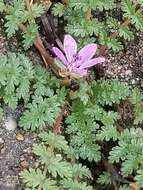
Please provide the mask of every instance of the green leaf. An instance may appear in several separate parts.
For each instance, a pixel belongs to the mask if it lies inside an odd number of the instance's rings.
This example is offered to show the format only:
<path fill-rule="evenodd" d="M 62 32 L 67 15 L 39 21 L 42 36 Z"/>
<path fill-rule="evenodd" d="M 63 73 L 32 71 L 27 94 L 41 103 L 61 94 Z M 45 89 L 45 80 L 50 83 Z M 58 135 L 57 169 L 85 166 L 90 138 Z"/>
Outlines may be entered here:
<path fill-rule="evenodd" d="M 118 30 L 120 26 L 120 22 L 116 19 L 111 17 L 108 17 L 106 23 L 111 30 L 111 32 L 115 32 L 116 31 L 117 33 L 117 29 Z"/>
<path fill-rule="evenodd" d="M 7 15 L 6 17 L 7 23 L 6 21 L 5 27 L 7 28 L 6 31 L 7 32 L 9 37 L 11 37 L 14 33 L 15 35 L 15 32 L 19 29 L 18 25 L 22 22 L 17 19 L 19 18 L 17 18 L 12 15 Z"/>
<path fill-rule="evenodd" d="M 123 0 L 122 3 L 122 9 L 124 12 L 124 17 L 127 17 L 132 18 L 132 16 L 134 16 L 136 11 L 135 10 L 135 6 L 133 6 L 133 3 L 129 0 Z"/>
<path fill-rule="evenodd" d="M 5 5 L 3 0 L 0 0 L 0 12 L 3 12 L 5 8 Z"/>
<path fill-rule="evenodd" d="M 132 90 L 132 93 L 129 99 L 133 105 L 134 106 L 133 109 L 135 118 L 134 123 L 135 125 L 139 125 L 137 124 L 142 123 L 143 119 L 143 96 L 139 90 L 140 89 L 134 88 L 136 89 Z"/>
<path fill-rule="evenodd" d="M 27 26 L 27 30 L 24 32 L 23 37 L 24 38 L 23 43 L 24 48 L 27 49 L 34 44 L 37 34 L 38 30 L 38 26 L 34 23 L 32 23 Z"/>
<path fill-rule="evenodd" d="M 98 19 L 93 18 L 95 19 L 89 20 L 82 19 L 81 18 L 80 23 L 76 21 L 71 23 L 67 25 L 66 30 L 68 32 L 71 34 L 72 34 L 78 37 L 85 37 L 89 35 L 92 36 L 93 34 L 97 35 L 100 31 L 102 28 L 103 27 L 101 23 L 96 20 Z"/>
<path fill-rule="evenodd" d="M 92 190 L 94 189 L 90 186 L 89 186 L 84 182 L 82 182 L 82 183 L 75 180 L 69 179 L 65 179 L 60 182 L 63 184 L 63 187 L 69 190 Z"/>
<path fill-rule="evenodd" d="M 127 177 L 127 176 L 131 174 L 136 170 L 139 168 L 140 158 L 141 157 L 138 158 L 134 156 L 131 156 L 127 158 L 122 164 L 122 169 L 121 169 L 123 176 Z"/>
<path fill-rule="evenodd" d="M 137 169 L 137 176 L 136 174 L 135 179 L 139 187 L 142 188 L 143 186 L 143 169 L 139 169 L 138 171 Z"/>
<path fill-rule="evenodd" d="M 55 16 L 59 16 L 60 17 L 64 15 L 65 7 L 62 3 L 56 3 L 53 8 L 52 11 L 52 12 L 54 15 Z"/>
<path fill-rule="evenodd" d="M 40 169 L 35 170 L 35 169 L 30 168 L 29 171 L 27 170 L 22 171 L 20 174 L 21 178 L 22 178 L 24 183 L 27 183 L 25 184 L 29 187 L 35 188 L 39 186 L 45 179 L 45 177 Z"/>
<path fill-rule="evenodd" d="M 65 137 L 61 135 L 56 135 L 53 133 L 49 132 L 49 133 L 44 132 L 39 135 L 39 136 L 42 140 L 42 141 L 51 146 L 54 148 L 58 148 L 56 149 L 61 150 L 67 151 L 69 148 L 69 147 L 66 140 L 65 141 Z"/>
<path fill-rule="evenodd" d="M 114 162 L 119 163 L 121 160 L 122 162 L 121 168 L 122 174 L 126 177 L 127 177 L 137 170 L 139 167 L 143 157 L 143 144 L 142 140 L 143 134 L 143 130 L 140 128 L 131 128 L 129 129 L 125 129 L 118 138 L 118 146 L 114 146 L 110 152 L 110 154 L 109 158 L 110 162 Z"/>
<path fill-rule="evenodd" d="M 58 174 L 62 179 L 63 177 L 70 178 L 72 177 L 72 173 L 71 166 L 68 162 L 64 161 L 63 161 L 61 157 L 55 157 L 53 153 L 52 154 L 50 148 L 48 149 L 47 150 L 46 146 L 42 145 L 35 145 L 33 149 L 33 150 L 36 155 L 40 157 L 40 160 L 42 164 L 46 164 L 46 165 L 48 168 L 49 173 L 51 173 L 53 177 L 57 177 Z"/>
<path fill-rule="evenodd" d="M 117 39 L 113 38 L 109 38 L 107 42 L 107 46 L 108 48 L 113 50 L 114 51 L 118 51 L 122 49 L 121 41 L 120 43 Z"/>
<path fill-rule="evenodd" d="M 114 3 L 114 1 L 112 0 L 108 0 L 108 2 L 105 0 L 93 0 L 95 1 L 91 0 L 88 0 L 88 4 L 86 0 L 78 1 L 74 0 L 70 0 L 69 2 L 71 7 L 75 9 L 76 10 L 81 9 L 85 12 L 89 9 L 94 9 L 92 10 L 100 9 L 98 10 L 103 11 L 103 9 L 109 10 L 108 9 L 112 8 L 112 7 Z"/>
<path fill-rule="evenodd" d="M 7 28 L 6 31 L 10 37 L 19 29 L 19 25 L 25 20 L 25 11 L 24 13 L 25 7 L 25 2 L 22 0 L 14 0 L 13 6 L 9 6 L 9 15 L 5 15 L 7 16 L 5 17 L 7 22 L 6 21 L 5 27 Z"/>
<path fill-rule="evenodd" d="M 80 83 L 80 85 L 79 90 L 72 94 L 71 98 L 74 99 L 78 98 L 82 101 L 85 106 L 87 103 L 90 99 L 89 93 L 90 94 L 92 94 L 92 90 L 90 85 L 85 81 L 84 83 L 84 81 Z"/>
<path fill-rule="evenodd" d="M 45 9 L 42 4 L 40 4 L 34 3 L 34 5 L 33 3 L 31 7 L 32 15 L 35 19 L 36 18 L 41 16 L 41 14 L 43 14 L 45 10 Z"/>
<path fill-rule="evenodd" d="M 73 172 L 73 177 L 76 179 L 81 178 L 81 179 L 85 177 L 91 178 L 91 173 L 89 169 L 85 166 L 83 166 L 80 164 L 74 164 L 72 168 Z"/>
<path fill-rule="evenodd" d="M 119 187 L 119 190 L 130 190 L 130 187 L 127 185 L 123 185 Z"/>
<path fill-rule="evenodd" d="M 35 170 L 31 168 L 32 169 L 22 171 L 20 174 L 21 178 L 22 178 L 24 183 L 26 183 L 27 188 L 28 187 L 27 189 L 32 188 L 32 190 L 37 190 L 34 188 L 38 188 L 38 186 L 42 186 L 40 187 L 44 190 L 57 190 L 60 188 L 56 187 L 55 183 L 56 185 L 56 182 L 48 178 L 46 178 L 40 169 Z"/>
<path fill-rule="evenodd" d="M 32 103 L 30 103 L 26 106 L 27 110 L 24 113 L 20 120 L 20 125 L 26 129 L 36 130 L 36 128 L 40 127 L 44 127 L 48 124 L 50 126 L 52 126 L 61 110 L 61 103 L 63 103 L 59 101 L 62 101 L 57 99 L 60 98 L 56 95 L 53 96 L 48 98 L 36 97 L 34 95 L 35 99 Z M 62 99 L 64 98 L 62 93 Z"/>
<path fill-rule="evenodd" d="M 116 80 L 99 80 L 101 81 L 94 82 L 93 85 L 92 89 L 93 93 L 93 98 L 94 96 L 95 101 L 102 105 L 112 105 L 114 103 L 118 103 L 122 100 L 127 98 L 130 94 L 131 93 L 129 87 L 127 85 Z"/>
<path fill-rule="evenodd" d="M 83 159 L 87 159 L 90 161 L 94 160 L 96 161 L 100 160 L 101 157 L 100 152 L 100 147 L 96 142 L 96 138 L 95 131 L 97 130 L 98 126 L 94 120 L 95 119 L 86 114 L 85 110 L 86 106 L 84 108 L 84 105 L 80 102 L 77 100 L 76 102 L 75 100 L 72 110 L 72 114 L 67 118 L 66 123 L 68 124 L 67 133 L 71 135 L 70 143 L 74 150 L 75 154 L 78 157 L 76 158 L 80 157 Z"/>
<path fill-rule="evenodd" d="M 106 172 L 104 172 L 98 177 L 97 182 L 102 185 L 107 185 L 112 183 L 110 174 Z"/>
<path fill-rule="evenodd" d="M 133 32 L 130 31 L 128 27 L 124 27 L 122 26 L 120 27 L 118 33 L 119 31 L 119 36 L 122 37 L 124 37 L 125 40 L 133 40 L 134 37 Z"/>
<path fill-rule="evenodd" d="M 0 106 L 0 120 L 2 120 L 4 113 L 2 108 Z"/>
<path fill-rule="evenodd" d="M 97 135 L 97 139 L 101 140 L 110 141 L 111 140 L 116 141 L 118 138 L 119 134 L 115 126 L 103 126 L 99 131 Z"/>
<path fill-rule="evenodd" d="M 42 184 L 43 190 L 59 190 L 59 188 L 60 187 L 56 186 L 56 182 L 50 179 L 46 179 L 43 184 L 43 186 Z"/>

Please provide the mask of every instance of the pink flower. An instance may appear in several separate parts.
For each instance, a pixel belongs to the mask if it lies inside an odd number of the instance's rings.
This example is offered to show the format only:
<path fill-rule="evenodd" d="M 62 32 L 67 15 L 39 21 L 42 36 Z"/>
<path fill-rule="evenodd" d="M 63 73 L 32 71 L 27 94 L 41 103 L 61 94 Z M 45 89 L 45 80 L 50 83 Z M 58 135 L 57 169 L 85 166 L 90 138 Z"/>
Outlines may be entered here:
<path fill-rule="evenodd" d="M 94 56 L 97 49 L 97 45 L 93 43 L 91 44 L 89 44 L 84 47 L 78 52 L 77 49 L 77 44 L 75 40 L 69 35 L 65 35 L 64 40 L 64 44 L 63 42 L 64 48 L 64 54 L 59 48 L 55 47 L 51 48 L 57 57 L 64 65 L 68 70 L 70 72 L 76 73 L 77 74 L 81 76 L 87 75 L 89 69 L 97 64 L 102 63 L 106 60 L 105 59 L 104 57 L 92 58 Z"/>

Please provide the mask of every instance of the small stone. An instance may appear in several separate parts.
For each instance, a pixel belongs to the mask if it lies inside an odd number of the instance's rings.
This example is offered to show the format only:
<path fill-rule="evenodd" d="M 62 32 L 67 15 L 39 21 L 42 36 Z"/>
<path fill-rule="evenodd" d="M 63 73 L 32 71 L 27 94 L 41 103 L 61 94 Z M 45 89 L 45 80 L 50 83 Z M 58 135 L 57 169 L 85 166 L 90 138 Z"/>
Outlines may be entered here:
<path fill-rule="evenodd" d="M 4 148 L 2 148 L 0 152 L 2 154 L 4 154 L 6 149 Z"/>
<path fill-rule="evenodd" d="M 23 150 L 24 153 L 31 154 L 32 150 L 31 151 L 31 147 L 28 148 Z"/>
<path fill-rule="evenodd" d="M 143 89 L 143 80 L 141 80 L 141 86 Z"/>
<path fill-rule="evenodd" d="M 25 160 L 25 156 L 23 155 L 20 156 L 20 161 L 24 161 Z"/>
<path fill-rule="evenodd" d="M 131 54 L 129 57 L 129 60 L 133 60 L 134 58 L 133 54 L 132 56 Z"/>
<path fill-rule="evenodd" d="M 132 73 L 132 71 L 130 70 L 126 70 L 125 74 L 127 75 L 131 75 Z"/>
<path fill-rule="evenodd" d="M 143 65 L 141 68 L 140 66 L 140 70 L 143 74 Z"/>
<path fill-rule="evenodd" d="M 143 49 L 140 49 L 138 52 L 141 57 L 143 54 Z"/>
<path fill-rule="evenodd" d="M 4 146 L 4 141 L 1 137 L 0 140 L 0 151 Z"/>
<path fill-rule="evenodd" d="M 22 167 L 23 168 L 28 168 L 29 164 L 28 162 L 24 160 L 25 161 L 21 161 L 20 164 Z"/>
<path fill-rule="evenodd" d="M 22 134 L 18 133 L 16 135 L 16 139 L 19 141 L 24 141 L 24 136 Z"/>
<path fill-rule="evenodd" d="M 4 142 L 4 141 L 1 137 L 0 139 L 0 144 L 3 144 Z"/>
<path fill-rule="evenodd" d="M 137 83 L 136 82 L 133 78 L 132 83 L 133 84 Z"/>
<path fill-rule="evenodd" d="M 10 117 L 9 116 L 5 122 L 5 125 L 6 129 L 10 131 L 14 131 L 17 127 L 17 124 L 14 118 Z"/>

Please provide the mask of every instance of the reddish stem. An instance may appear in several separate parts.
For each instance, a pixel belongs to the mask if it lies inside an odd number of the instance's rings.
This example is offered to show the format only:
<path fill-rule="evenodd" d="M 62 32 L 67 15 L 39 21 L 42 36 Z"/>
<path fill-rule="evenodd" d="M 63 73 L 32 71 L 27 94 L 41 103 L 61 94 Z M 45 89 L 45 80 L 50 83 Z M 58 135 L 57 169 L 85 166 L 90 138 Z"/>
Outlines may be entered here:
<path fill-rule="evenodd" d="M 64 115 L 65 117 L 66 107 L 67 109 L 66 105 L 67 104 L 65 104 L 62 109 L 58 117 L 57 118 L 55 123 L 53 129 L 54 134 L 61 134 L 61 128 Z"/>

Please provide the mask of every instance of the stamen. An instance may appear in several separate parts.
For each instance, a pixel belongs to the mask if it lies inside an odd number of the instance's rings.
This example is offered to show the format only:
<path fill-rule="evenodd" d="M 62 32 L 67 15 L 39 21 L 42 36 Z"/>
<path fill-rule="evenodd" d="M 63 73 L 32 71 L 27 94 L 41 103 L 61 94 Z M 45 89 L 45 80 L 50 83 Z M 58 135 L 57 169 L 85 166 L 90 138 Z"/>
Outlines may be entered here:
<path fill-rule="evenodd" d="M 76 55 L 73 55 L 73 61 L 71 62 L 73 62 L 81 60 L 81 56 L 77 55 L 79 54 L 74 54 Z"/>

